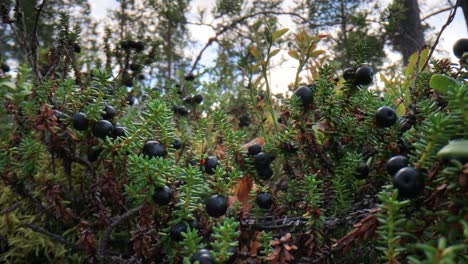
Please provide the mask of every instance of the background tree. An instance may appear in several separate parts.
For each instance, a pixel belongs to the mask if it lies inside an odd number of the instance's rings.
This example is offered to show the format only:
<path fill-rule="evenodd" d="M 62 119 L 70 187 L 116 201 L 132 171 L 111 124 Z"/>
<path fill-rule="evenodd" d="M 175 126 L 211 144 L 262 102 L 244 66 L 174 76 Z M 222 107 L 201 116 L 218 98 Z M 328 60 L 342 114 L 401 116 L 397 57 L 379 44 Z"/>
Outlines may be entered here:
<path fill-rule="evenodd" d="M 34 30 L 37 32 L 37 42 L 39 47 L 41 47 L 40 53 L 44 54 L 48 48 L 53 48 L 55 39 L 58 33 L 60 21 L 60 12 L 67 11 L 70 17 L 70 23 L 73 25 L 79 25 L 83 30 L 84 36 L 92 30 L 96 23 L 92 23 L 90 15 L 91 11 L 88 1 L 74 0 L 67 1 L 63 0 L 51 0 L 47 1 L 47 8 L 41 10 L 41 17 L 36 26 L 36 16 L 39 8 L 43 1 L 31 0 L 19 0 L 18 2 L 22 7 L 22 19 L 24 22 L 26 36 L 31 40 Z M 12 59 L 17 60 L 21 65 L 26 59 L 25 54 L 21 54 L 20 43 L 15 42 L 14 32 L 7 24 L 3 24 L 0 28 L 0 52 L 4 57 L 4 59 Z M 10 0 L 5 0 L 0 3 L 1 14 L 3 18 L 9 17 L 14 1 Z"/>
<path fill-rule="evenodd" d="M 425 28 L 422 24 L 420 16 L 420 10 L 418 0 L 395 0 L 388 8 L 388 20 L 389 22 L 386 27 L 388 37 L 396 50 L 402 54 L 403 62 L 404 66 L 408 64 L 409 58 L 412 54 L 422 49 L 426 45 L 424 35 Z"/>

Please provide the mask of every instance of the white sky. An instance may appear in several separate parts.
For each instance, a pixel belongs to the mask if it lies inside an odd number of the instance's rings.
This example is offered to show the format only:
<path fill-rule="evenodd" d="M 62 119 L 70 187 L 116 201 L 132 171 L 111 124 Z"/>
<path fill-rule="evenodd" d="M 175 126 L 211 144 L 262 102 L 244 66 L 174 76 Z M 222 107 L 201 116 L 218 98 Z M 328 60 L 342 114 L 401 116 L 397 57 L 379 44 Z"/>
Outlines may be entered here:
<path fill-rule="evenodd" d="M 454 20 L 445 30 L 434 55 L 435 58 L 449 57 L 453 63 L 457 61 L 452 52 L 453 43 L 460 38 L 466 38 L 468 34 L 461 8 L 458 9 Z M 286 51 L 281 51 L 275 58 L 272 64 L 277 64 L 280 59 L 287 59 L 281 66 L 274 67 L 271 71 L 271 85 L 273 92 L 283 92 L 287 90 L 287 85 L 293 81 L 297 62 L 289 57 Z M 210 37 L 214 36 L 214 32 L 211 28 L 203 26 L 194 26 L 192 25 L 188 27 L 191 33 L 192 40 L 198 43 L 193 47 L 189 47 L 186 54 L 197 54 Z M 115 0 L 90 0 L 92 16 L 98 19 L 106 21 L 107 16 L 107 10 L 115 8 L 119 5 Z M 194 14 L 201 8 L 210 8 L 214 6 L 215 0 L 193 0 L 191 4 L 193 12 L 190 12 L 189 19 L 195 20 Z M 435 28 L 437 33 L 446 21 L 449 13 L 446 11 L 427 20 L 428 23 Z M 436 6 L 440 1 L 426 1 L 425 6 L 422 7 L 422 17 L 437 10 Z M 214 45 L 205 52 L 202 58 L 201 64 L 208 65 L 213 59 L 215 55 L 213 51 Z M 280 16 L 279 21 L 282 27 L 293 28 L 292 20 L 286 16 Z M 389 55 L 391 60 L 395 61 L 399 58 L 394 53 Z M 291 1 L 285 0 L 283 4 L 286 8 Z M 390 2 L 385 0 L 380 3 Z"/>

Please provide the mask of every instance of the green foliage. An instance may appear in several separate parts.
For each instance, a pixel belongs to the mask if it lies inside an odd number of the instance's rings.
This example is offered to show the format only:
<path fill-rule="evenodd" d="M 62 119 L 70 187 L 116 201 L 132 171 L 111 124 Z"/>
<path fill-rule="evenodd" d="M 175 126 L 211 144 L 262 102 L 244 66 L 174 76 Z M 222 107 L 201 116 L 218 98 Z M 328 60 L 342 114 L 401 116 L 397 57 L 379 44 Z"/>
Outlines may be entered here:
<path fill-rule="evenodd" d="M 190 71 L 182 53 L 186 41 L 188 1 L 121 1 L 114 18 L 120 26 L 105 29 L 104 46 L 85 55 L 75 52 L 75 44 L 83 38 L 85 28 L 73 24 L 73 15 L 60 14 L 53 50 L 48 50 L 45 57 L 29 58 L 31 65 L 20 66 L 14 74 L 0 72 L 0 102 L 7 107 L 0 111 L 2 123 L 0 150 L 0 237 L 11 247 L 0 255 L 1 261 L 80 263 L 97 261 L 144 262 L 159 260 L 172 263 L 190 263 L 192 255 L 202 248 L 210 251 L 219 263 L 227 262 L 233 255 L 236 262 L 259 262 L 286 263 L 316 261 L 331 262 L 339 260 L 361 261 L 378 258 L 389 263 L 411 261 L 415 263 L 460 263 L 465 260 L 467 232 L 466 213 L 467 164 L 451 141 L 464 143 L 467 138 L 468 89 L 465 83 L 466 68 L 450 69 L 440 60 L 433 68 L 423 67 L 429 53 L 427 49 L 411 57 L 401 76 L 384 77 L 385 91 L 374 91 L 336 77 L 343 65 L 357 67 L 364 63 L 380 64 L 382 39 L 369 33 L 368 14 L 359 11 L 359 1 L 306 1 L 314 11 L 323 10 L 316 19 L 333 23 L 345 23 L 334 40 L 338 42 L 340 62 L 331 60 L 320 46 L 327 35 L 279 28 L 277 13 L 281 11 L 281 1 L 255 1 L 250 5 L 241 1 L 218 1 L 213 14 L 220 23 L 216 35 L 208 44 L 217 43 L 219 53 L 213 68 L 195 64 Z M 392 180 L 385 170 L 386 161 L 394 155 L 405 155 L 425 179 L 425 190 L 411 200 L 403 200 L 390 185 Z M 283 50 L 299 62 L 287 93 L 279 95 L 272 92 L 271 69 Z M 93 136 L 96 123 L 104 118 L 106 105 L 114 107 L 117 113 L 109 122 L 124 127 L 125 135 L 117 138 L 115 133 L 103 139 Z M 378 128 L 374 114 L 381 105 L 396 108 L 400 120 L 389 128 Z M 214 193 L 227 197 L 228 210 L 224 216 L 209 217 L 205 200 Z M 164 149 L 163 156 L 150 158 L 143 154 L 143 145 L 150 140 L 158 141 Z M 307 86 L 313 94 L 312 102 L 305 107 L 298 97 L 290 94 L 300 86 Z M 89 120 L 88 128 L 79 131 L 73 128 L 72 116 L 83 111 Z M 166 186 L 172 191 L 165 206 L 155 202 L 155 189 Z M 260 192 L 267 192 L 273 199 L 272 208 L 262 210 L 255 200 Z M 264 155 L 248 154 L 248 146 L 259 144 Z M 208 168 L 207 161 L 220 160 L 213 173 Z M 359 171 L 364 163 L 369 171 L 360 179 Z M 242 32 L 243 36 L 225 36 L 224 32 Z M 274 175 L 271 179 L 261 179 L 265 171 Z M 198 94 L 203 95 L 203 103 L 192 99 Z M 437 155 L 445 147 L 451 148 L 450 153 Z"/>
<path fill-rule="evenodd" d="M 401 212 L 401 209 L 408 205 L 410 201 L 400 201 L 397 199 L 398 195 L 398 191 L 388 189 L 383 191 L 379 194 L 379 198 L 382 203 L 380 207 L 381 212 L 378 216 L 379 222 L 382 224 L 377 232 L 381 242 L 378 249 L 384 253 L 383 259 L 388 263 L 394 263 L 398 257 L 406 249 L 400 245 L 399 241 L 406 235 L 401 227 L 405 225 L 406 220 L 404 216 Z"/>

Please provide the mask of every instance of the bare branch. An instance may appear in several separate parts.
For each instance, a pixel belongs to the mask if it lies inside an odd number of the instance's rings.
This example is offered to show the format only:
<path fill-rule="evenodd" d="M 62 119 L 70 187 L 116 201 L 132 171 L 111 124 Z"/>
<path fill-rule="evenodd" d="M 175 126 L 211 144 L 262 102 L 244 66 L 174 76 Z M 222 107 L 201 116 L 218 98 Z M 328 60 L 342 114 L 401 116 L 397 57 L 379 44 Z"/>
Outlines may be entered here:
<path fill-rule="evenodd" d="M 444 8 L 429 14 L 422 18 L 421 21 L 423 21 L 431 17 L 447 11 L 448 11 L 452 9 L 452 7 L 447 7 L 445 8 Z"/>
<path fill-rule="evenodd" d="M 35 73 L 38 79 L 42 82 L 42 76 L 40 71 L 39 71 L 37 63 L 38 59 L 37 48 L 38 44 L 37 39 L 37 32 L 40 16 L 47 1 L 48 0 L 43 0 L 42 2 L 37 9 L 34 25 L 32 30 L 31 39 L 30 50 L 31 48 L 31 57 L 33 70 Z"/>
<path fill-rule="evenodd" d="M 269 11 L 262 11 L 260 12 L 252 13 L 233 20 L 231 23 L 223 27 L 215 33 L 215 36 L 210 38 L 203 48 L 200 51 L 191 67 L 190 72 L 193 72 L 197 66 L 203 54 L 207 48 L 213 44 L 213 42 L 217 41 L 219 36 L 234 28 L 239 24 L 251 18 L 261 15 L 287 15 L 296 17 L 301 19 L 305 23 L 311 23 L 305 18 L 296 13 L 292 12 Z"/>
<path fill-rule="evenodd" d="M 61 236 L 57 234 L 51 232 L 41 227 L 37 226 L 33 224 L 24 224 L 23 226 L 28 228 L 38 233 L 40 233 L 47 236 L 53 240 L 76 252 L 80 252 L 84 251 L 80 247 Z"/>
<path fill-rule="evenodd" d="M 0 215 L 6 214 L 11 212 L 17 209 L 21 206 L 21 202 L 17 202 L 15 203 L 8 208 L 4 209 L 0 211 Z"/>
<path fill-rule="evenodd" d="M 439 41 L 442 34 L 449 24 L 451 24 L 451 23 L 455 17 L 457 11 L 457 7 L 460 5 L 462 0 L 457 0 L 457 4 L 452 8 L 446 22 L 442 27 L 439 32 L 433 46 L 432 47 L 426 60 L 422 68 L 423 69 L 427 66 L 432 56 L 434 51 L 437 46 Z"/>
<path fill-rule="evenodd" d="M 98 260 L 102 263 L 104 255 L 110 235 L 114 228 L 118 226 L 120 223 L 139 211 L 143 206 L 141 205 L 139 206 L 134 208 L 119 216 L 115 217 L 110 225 L 105 229 L 97 252 L 97 256 Z"/>

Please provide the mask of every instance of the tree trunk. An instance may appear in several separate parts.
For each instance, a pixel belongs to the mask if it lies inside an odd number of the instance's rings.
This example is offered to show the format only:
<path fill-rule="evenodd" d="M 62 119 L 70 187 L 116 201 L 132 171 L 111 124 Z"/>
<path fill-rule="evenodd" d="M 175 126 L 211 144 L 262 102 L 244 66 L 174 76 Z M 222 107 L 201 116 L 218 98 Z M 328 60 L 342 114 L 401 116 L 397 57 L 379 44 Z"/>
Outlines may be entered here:
<path fill-rule="evenodd" d="M 461 2 L 460 0 L 460 5 L 462 8 L 465 20 L 465 22 L 468 30 L 468 1 L 466 0 L 462 0 Z"/>
<path fill-rule="evenodd" d="M 397 33 L 394 37 L 393 42 L 396 49 L 402 54 L 404 66 L 408 65 L 409 58 L 412 54 L 420 50 L 425 44 L 423 28 L 421 24 L 420 12 L 419 5 L 417 0 L 400 0 L 404 5 L 404 18 L 398 21 Z"/>

